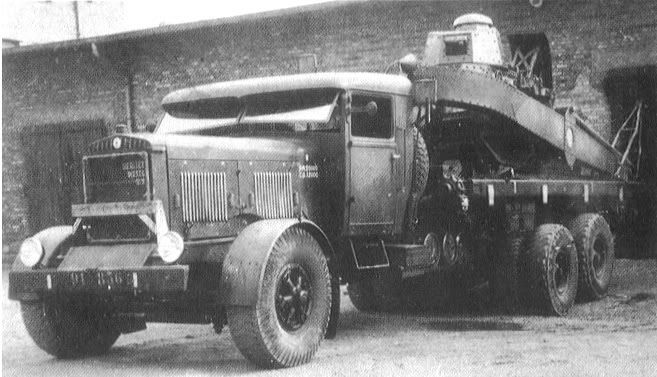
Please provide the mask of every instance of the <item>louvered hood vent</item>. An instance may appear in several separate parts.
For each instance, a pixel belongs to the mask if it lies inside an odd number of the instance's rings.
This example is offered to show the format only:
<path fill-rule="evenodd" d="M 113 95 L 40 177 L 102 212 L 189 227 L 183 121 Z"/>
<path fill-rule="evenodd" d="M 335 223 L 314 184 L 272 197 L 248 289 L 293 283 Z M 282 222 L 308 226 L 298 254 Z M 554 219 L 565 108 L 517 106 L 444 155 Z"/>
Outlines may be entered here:
<path fill-rule="evenodd" d="M 199 223 L 224 222 L 228 220 L 228 202 L 226 186 L 226 174 L 223 172 L 181 172 L 182 202 L 183 223 Z"/>
<path fill-rule="evenodd" d="M 255 190 L 255 201 L 256 213 L 260 216 L 266 219 L 281 218 L 289 218 L 294 217 L 293 192 L 292 185 L 292 174 L 289 172 L 254 172 Z"/>
<path fill-rule="evenodd" d="M 227 188 L 227 177 L 226 172 L 182 172 L 180 176 L 181 184 L 182 214 L 183 222 L 188 224 L 225 222 L 229 220 L 229 209 L 236 203 L 230 203 L 230 194 Z M 252 186 L 248 183 L 248 197 L 241 198 L 244 203 L 243 210 L 248 213 L 254 213 L 263 219 L 294 218 L 293 181 L 292 172 L 266 172 L 253 172 L 250 176 Z"/>

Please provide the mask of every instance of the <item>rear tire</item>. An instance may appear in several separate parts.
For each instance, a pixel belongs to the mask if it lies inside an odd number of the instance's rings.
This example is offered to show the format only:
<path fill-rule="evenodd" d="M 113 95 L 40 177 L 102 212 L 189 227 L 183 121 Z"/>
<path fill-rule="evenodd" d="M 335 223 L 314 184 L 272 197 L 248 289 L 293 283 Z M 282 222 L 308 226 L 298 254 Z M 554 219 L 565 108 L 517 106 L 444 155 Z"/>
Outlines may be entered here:
<path fill-rule="evenodd" d="M 107 352 L 119 337 L 120 332 L 113 327 L 108 319 L 104 314 L 92 309 L 88 306 L 76 301 L 68 301 L 64 302 L 21 302 L 21 311 L 24 323 L 28 333 L 39 348 L 58 358 L 75 358 L 103 354 Z"/>
<path fill-rule="evenodd" d="M 528 299 L 533 306 L 546 314 L 563 316 L 567 313 L 574 303 L 577 291 L 578 268 L 577 253 L 573 238 L 566 227 L 556 224 L 546 224 L 538 227 L 531 238 L 527 258 Z"/>
<path fill-rule="evenodd" d="M 259 292 L 255 306 L 234 306 L 226 308 L 229 327 L 232 337 L 241 353 L 252 362 L 262 367 L 269 368 L 289 367 L 307 363 L 317 351 L 327 329 L 331 307 L 331 280 L 326 259 L 319 243 L 305 230 L 295 227 L 284 232 L 275 243 L 267 260 L 262 280 L 258 282 Z M 252 276 L 254 280 L 260 276 Z"/>
<path fill-rule="evenodd" d="M 515 312 L 519 310 L 521 306 L 521 299 L 520 289 L 521 285 L 520 270 L 520 259 L 524 252 L 524 238 L 520 236 L 513 236 L 506 236 L 498 245 L 495 256 L 493 275 L 493 299 L 495 304 L 502 310 L 506 312 Z"/>
<path fill-rule="evenodd" d="M 580 215 L 571 222 L 569 228 L 574 238 L 578 253 L 578 266 L 579 286 L 577 300 L 598 300 L 606 295 L 611 278 L 615 256 L 614 251 L 614 240 L 609 225 L 602 216 L 592 213 Z"/>

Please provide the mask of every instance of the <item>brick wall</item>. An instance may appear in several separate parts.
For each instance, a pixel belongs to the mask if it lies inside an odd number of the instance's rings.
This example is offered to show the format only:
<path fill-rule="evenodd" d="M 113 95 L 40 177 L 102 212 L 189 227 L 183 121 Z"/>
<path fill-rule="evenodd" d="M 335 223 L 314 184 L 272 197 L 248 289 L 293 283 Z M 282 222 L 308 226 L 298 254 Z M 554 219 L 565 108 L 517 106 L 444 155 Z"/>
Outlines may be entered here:
<path fill-rule="evenodd" d="M 38 230 L 30 229 L 27 219 L 27 206 L 25 184 L 26 180 L 25 151 L 22 147 L 21 135 L 28 127 L 36 129 L 53 124 L 74 120 L 103 119 L 109 124 L 125 122 L 124 107 L 124 91 L 120 77 L 105 64 L 98 62 L 89 49 L 82 51 L 66 51 L 55 53 L 42 53 L 3 57 L 3 68 L 2 83 L 3 91 L 2 126 L 2 217 L 3 231 L 2 235 L 3 255 L 16 253 L 19 242 L 30 233 Z"/>
<path fill-rule="evenodd" d="M 134 121 L 140 127 L 157 122 L 161 114 L 159 104 L 164 95 L 177 88 L 216 81 L 293 72 L 298 54 L 316 53 L 320 70 L 381 71 L 392 62 L 408 53 L 422 54 L 427 31 L 449 29 L 457 16 L 470 12 L 484 13 L 491 17 L 502 34 L 545 32 L 551 48 L 556 105 L 575 105 L 591 119 L 599 133 L 608 139 L 614 130 L 609 124 L 613 117 L 603 83 L 609 71 L 620 67 L 654 65 L 657 59 L 657 2 L 634 0 L 546 0 L 541 8 L 535 9 L 526 1 L 485 1 L 369 2 L 324 6 L 286 15 L 213 25 L 178 33 L 132 39 L 99 46 L 100 57 L 108 57 L 109 61 L 94 56 L 90 48 L 69 49 L 3 56 L 3 245 L 26 236 L 25 205 L 21 192 L 22 156 L 19 144 L 13 142 L 25 124 L 44 124 L 59 119 L 79 119 L 83 117 L 101 117 L 109 123 L 125 122 L 127 118 L 125 106 L 126 69 L 132 73 Z"/>
<path fill-rule="evenodd" d="M 502 34 L 545 32 L 551 46 L 557 106 L 576 105 L 585 113 L 604 137 L 611 137 L 609 105 L 602 87 L 605 72 L 615 67 L 655 64 L 657 58 L 657 3 L 644 1 L 546 1 L 541 9 L 532 8 L 526 1 L 492 1 L 434 2 L 395 2 L 351 4 L 340 7 L 280 18 L 256 21 L 245 25 L 220 25 L 203 31 L 150 39 L 137 44 L 138 50 L 134 92 L 139 100 L 136 113 L 140 122 L 153 122 L 157 119 L 160 99 L 171 90 L 189 85 L 252 76 L 289 73 L 293 69 L 295 56 L 302 53 L 317 53 L 320 70 L 382 71 L 388 64 L 408 53 L 422 54 L 427 33 L 432 30 L 449 29 L 456 16 L 469 12 L 480 12 L 490 16 Z"/>

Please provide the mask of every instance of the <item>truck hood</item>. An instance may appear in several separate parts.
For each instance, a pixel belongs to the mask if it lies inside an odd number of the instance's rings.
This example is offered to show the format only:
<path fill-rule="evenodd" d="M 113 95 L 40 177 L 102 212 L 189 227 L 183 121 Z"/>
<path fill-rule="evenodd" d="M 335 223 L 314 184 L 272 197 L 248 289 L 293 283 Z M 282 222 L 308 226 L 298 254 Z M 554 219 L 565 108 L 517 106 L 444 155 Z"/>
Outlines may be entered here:
<path fill-rule="evenodd" d="M 311 144 L 302 139 L 295 139 L 275 137 L 224 137 L 169 134 L 134 134 L 130 137 L 141 138 L 149 142 L 155 150 L 166 148 L 168 159 L 203 160 L 258 160 L 281 161 L 299 160 L 312 149 Z"/>

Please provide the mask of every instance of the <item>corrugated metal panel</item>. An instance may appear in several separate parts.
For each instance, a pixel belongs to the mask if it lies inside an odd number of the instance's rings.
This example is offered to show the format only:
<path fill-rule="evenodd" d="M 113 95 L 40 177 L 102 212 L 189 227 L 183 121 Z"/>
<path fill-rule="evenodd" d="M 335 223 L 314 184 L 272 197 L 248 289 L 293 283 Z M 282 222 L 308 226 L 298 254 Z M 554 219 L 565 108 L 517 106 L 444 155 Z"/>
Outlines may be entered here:
<path fill-rule="evenodd" d="M 193 222 L 198 223 L 202 223 L 224 221 L 228 220 L 227 196 L 226 187 L 226 174 L 223 172 L 219 173 L 213 172 L 181 172 L 182 202 L 183 222 L 188 223 Z"/>
<path fill-rule="evenodd" d="M 289 172 L 254 172 L 255 188 L 255 199 L 256 213 L 262 217 L 267 219 L 278 218 L 290 218 L 294 216 L 292 186 L 292 174 Z"/>

